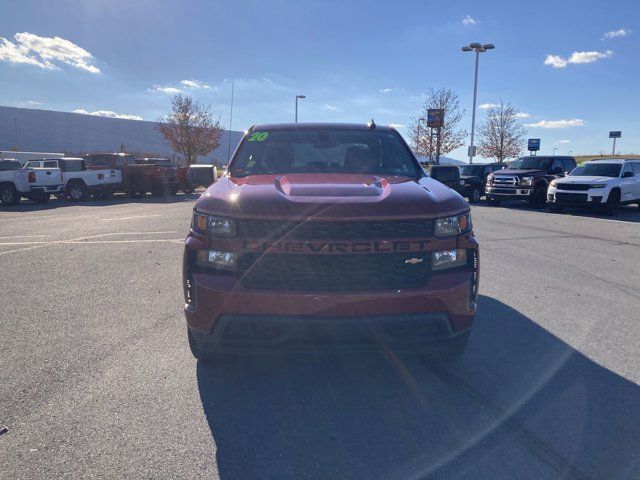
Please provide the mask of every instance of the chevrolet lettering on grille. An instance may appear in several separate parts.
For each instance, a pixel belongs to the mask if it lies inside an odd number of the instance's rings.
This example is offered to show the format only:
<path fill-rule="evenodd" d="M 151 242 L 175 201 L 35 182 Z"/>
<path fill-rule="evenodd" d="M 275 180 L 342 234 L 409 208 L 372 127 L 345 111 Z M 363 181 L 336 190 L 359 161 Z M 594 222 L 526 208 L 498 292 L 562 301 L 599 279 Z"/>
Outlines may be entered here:
<path fill-rule="evenodd" d="M 400 241 L 368 241 L 346 242 L 312 241 L 305 241 L 293 242 L 285 241 L 281 242 L 243 241 L 243 250 L 249 252 L 294 253 L 328 254 L 353 253 L 377 253 L 425 251 L 431 240 L 404 240 Z"/>

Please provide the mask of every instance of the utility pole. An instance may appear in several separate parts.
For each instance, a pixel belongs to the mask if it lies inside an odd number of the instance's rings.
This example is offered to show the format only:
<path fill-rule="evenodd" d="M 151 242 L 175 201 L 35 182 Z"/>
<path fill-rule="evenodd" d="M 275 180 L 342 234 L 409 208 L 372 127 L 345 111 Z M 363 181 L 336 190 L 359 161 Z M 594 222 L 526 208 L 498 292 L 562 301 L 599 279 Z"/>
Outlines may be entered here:
<path fill-rule="evenodd" d="M 232 82 L 231 96 L 230 109 L 229 130 L 228 131 L 228 153 L 227 164 L 230 160 L 231 140 L 232 119 L 233 115 L 234 91 L 234 82 Z"/>
<path fill-rule="evenodd" d="M 476 53 L 475 61 L 474 80 L 473 106 L 472 111 L 471 141 L 469 149 L 469 163 L 472 164 L 475 153 L 474 145 L 475 123 L 477 96 L 478 73 L 479 63 L 479 54 L 495 48 L 496 47 L 492 44 L 471 43 L 467 46 L 462 47 L 462 51 L 466 52 L 473 51 Z"/>

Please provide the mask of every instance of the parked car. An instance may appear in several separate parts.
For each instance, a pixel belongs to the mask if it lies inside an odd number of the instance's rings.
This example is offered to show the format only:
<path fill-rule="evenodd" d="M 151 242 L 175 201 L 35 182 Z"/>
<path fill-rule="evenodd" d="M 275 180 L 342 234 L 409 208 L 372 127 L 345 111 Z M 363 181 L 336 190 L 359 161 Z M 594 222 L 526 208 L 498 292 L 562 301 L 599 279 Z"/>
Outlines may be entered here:
<path fill-rule="evenodd" d="M 13 159 L 9 165 L 5 159 L 6 170 L 0 172 L 0 179 L 1 191 L 0 195 L 4 198 L 2 202 L 7 205 L 17 204 L 22 196 L 38 203 L 46 203 L 50 198 L 51 194 L 57 194 L 63 191 L 64 185 L 62 172 L 55 161 L 43 161 L 38 165 L 28 169 L 23 167 L 17 168 L 18 161 Z"/>
<path fill-rule="evenodd" d="M 85 160 L 81 158 L 66 157 L 61 159 L 46 159 L 29 161 L 25 165 L 26 169 L 42 168 L 46 166 L 54 166 L 62 171 L 62 177 L 63 187 L 58 195 L 64 198 L 68 198 L 74 201 L 79 201 L 85 199 L 91 195 L 97 198 L 104 198 L 112 194 L 120 188 L 122 183 L 121 171 L 106 169 L 96 170 L 87 170 Z"/>
<path fill-rule="evenodd" d="M 505 200 L 524 200 L 529 202 L 531 206 L 539 208 L 545 205 L 547 198 L 547 191 L 550 181 L 565 176 L 574 169 L 577 165 L 574 157 L 562 156 L 529 156 L 519 158 L 511 163 L 507 168 L 490 174 L 487 178 L 485 190 L 489 204 L 496 205 Z"/>
<path fill-rule="evenodd" d="M 481 187 L 480 192 L 472 192 L 471 195 L 467 195 L 472 203 L 479 201 L 481 197 L 485 195 L 485 186 L 488 175 L 494 172 L 505 168 L 507 166 L 503 163 L 490 163 L 486 164 L 472 164 L 459 166 L 460 174 L 460 179 L 465 181 L 465 187 L 468 189 L 477 186 L 477 179 L 481 179 Z"/>
<path fill-rule="evenodd" d="M 254 126 L 245 134 L 224 175 L 201 195 L 195 206 L 183 258 L 183 280 L 188 339 L 194 357 L 208 361 L 224 353 L 238 354 L 290 349 L 295 350 L 331 343 L 352 349 L 378 348 L 416 351 L 426 355 L 454 357 L 464 352 L 476 311 L 479 269 L 478 244 L 472 230 L 469 204 L 455 192 L 427 176 L 401 135 L 392 128 L 368 125 L 298 123 Z"/>
<path fill-rule="evenodd" d="M 566 177 L 551 181 L 548 191 L 548 206 L 551 211 L 558 212 L 567 207 L 599 208 L 604 210 L 608 215 L 614 215 L 620 205 L 637 203 L 640 208 L 640 160 L 632 159 L 615 159 L 611 158 L 586 162 L 575 169 Z"/>
<path fill-rule="evenodd" d="M 217 170 L 215 166 L 199 164 L 197 165 L 190 165 L 188 169 L 187 177 L 189 184 L 196 188 L 200 186 L 208 187 L 216 181 L 216 174 Z"/>
<path fill-rule="evenodd" d="M 150 191 L 154 196 L 158 196 L 177 191 L 178 186 L 176 177 L 174 173 L 153 164 L 136 164 L 134 156 L 130 154 L 122 153 L 92 153 L 84 156 L 86 163 L 88 169 L 102 169 L 117 170 L 121 172 L 122 182 L 121 190 L 133 197 L 145 194 Z"/>
<path fill-rule="evenodd" d="M 164 193 L 175 195 L 178 191 L 178 189 L 188 188 L 188 186 L 180 182 L 180 178 L 186 178 L 187 168 L 175 166 L 169 159 L 160 157 L 151 158 L 150 156 L 145 158 L 138 158 L 134 161 L 139 165 L 154 165 L 162 169 L 166 178 L 171 180 L 167 183 L 170 187 Z"/>
<path fill-rule="evenodd" d="M 483 182 L 480 177 L 470 176 L 463 179 L 460 174 L 460 170 L 458 166 L 450 165 L 435 165 L 431 167 L 430 174 L 432 178 L 442 183 L 457 192 L 464 197 L 467 197 L 470 203 L 476 203 L 480 201 L 483 191 Z"/>

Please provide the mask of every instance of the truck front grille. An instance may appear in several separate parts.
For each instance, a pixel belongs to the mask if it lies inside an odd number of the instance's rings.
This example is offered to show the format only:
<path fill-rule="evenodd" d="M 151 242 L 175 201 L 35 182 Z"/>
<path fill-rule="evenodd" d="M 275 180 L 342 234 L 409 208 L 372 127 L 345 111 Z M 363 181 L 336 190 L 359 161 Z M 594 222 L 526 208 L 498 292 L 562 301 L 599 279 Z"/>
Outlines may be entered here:
<path fill-rule="evenodd" d="M 238 234 L 241 238 L 250 239 L 276 239 L 285 237 L 302 240 L 363 240 L 414 239 L 423 239 L 433 236 L 433 220 L 426 219 L 410 220 L 376 221 L 347 221 L 335 222 L 310 220 L 306 221 L 287 221 L 256 219 L 238 219 Z"/>
<path fill-rule="evenodd" d="M 514 176 L 494 176 L 493 179 L 493 185 L 498 186 L 517 186 L 518 184 L 518 177 Z"/>
<path fill-rule="evenodd" d="M 240 282 L 245 288 L 293 291 L 336 291 L 395 290 L 425 287 L 429 277 L 429 255 L 425 253 L 405 253 L 320 255 L 308 254 L 245 253 L 241 256 L 238 267 Z M 414 258 L 423 258 L 422 262 L 418 263 L 405 261 Z"/>

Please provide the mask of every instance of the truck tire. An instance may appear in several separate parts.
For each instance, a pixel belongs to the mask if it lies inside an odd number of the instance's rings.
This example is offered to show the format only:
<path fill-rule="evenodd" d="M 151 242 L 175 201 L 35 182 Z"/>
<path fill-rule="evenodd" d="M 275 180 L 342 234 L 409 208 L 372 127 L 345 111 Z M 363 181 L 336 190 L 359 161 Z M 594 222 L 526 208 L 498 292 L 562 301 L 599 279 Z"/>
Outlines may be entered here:
<path fill-rule="evenodd" d="M 610 193 L 607 201 L 604 208 L 605 214 L 609 216 L 615 216 L 620 205 L 620 201 L 621 195 L 619 189 L 613 189 Z"/>
<path fill-rule="evenodd" d="M 174 196 L 178 193 L 179 189 L 179 187 L 177 186 L 173 186 L 169 188 L 169 194 L 173 196 Z"/>
<path fill-rule="evenodd" d="M 480 202 L 482 194 L 482 190 L 478 187 L 474 187 L 471 191 L 468 198 L 469 199 L 469 203 L 476 203 Z"/>
<path fill-rule="evenodd" d="M 84 182 L 77 181 L 70 184 L 67 188 L 67 193 L 69 199 L 75 202 L 82 201 L 88 197 L 88 190 Z"/>
<path fill-rule="evenodd" d="M 201 346 L 189 328 L 187 328 L 188 341 L 191 352 L 194 357 L 199 361 L 206 363 L 210 363 L 220 359 L 220 355 L 213 352 L 209 351 Z"/>
<path fill-rule="evenodd" d="M 532 208 L 543 208 L 546 203 L 546 186 L 537 186 L 534 190 L 529 201 Z"/>
<path fill-rule="evenodd" d="M 0 187 L 0 204 L 7 206 L 12 206 L 18 204 L 20 201 L 21 196 L 20 195 L 15 188 L 14 184 L 5 184 Z"/>
<path fill-rule="evenodd" d="M 194 192 L 194 188 L 190 185 L 187 185 L 182 187 L 182 192 L 185 194 L 190 194 Z M 639 205 L 640 207 L 640 202 Z"/>
<path fill-rule="evenodd" d="M 43 204 L 49 201 L 51 194 L 46 192 L 33 192 L 29 194 L 28 198 L 34 202 L 39 204 Z"/>
<path fill-rule="evenodd" d="M 165 195 L 165 192 L 163 187 L 162 186 L 158 187 L 159 186 L 154 186 L 151 188 L 151 192 L 152 196 L 156 197 L 160 197 Z"/>

